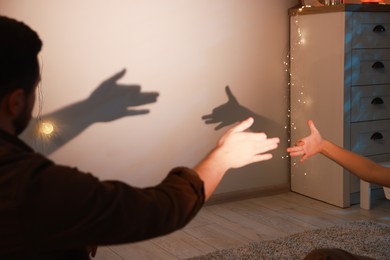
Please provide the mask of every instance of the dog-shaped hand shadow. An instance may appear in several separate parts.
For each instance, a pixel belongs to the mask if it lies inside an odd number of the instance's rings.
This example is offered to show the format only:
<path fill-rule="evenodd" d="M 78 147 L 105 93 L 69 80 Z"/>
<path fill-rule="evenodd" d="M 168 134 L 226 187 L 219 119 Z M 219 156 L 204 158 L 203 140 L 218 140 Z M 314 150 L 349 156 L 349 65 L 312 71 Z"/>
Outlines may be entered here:
<path fill-rule="evenodd" d="M 226 86 L 225 89 L 228 100 L 227 102 L 217 107 L 212 110 L 211 114 L 206 115 L 202 116 L 202 118 L 206 124 L 218 124 L 215 128 L 216 131 L 222 128 L 244 120 L 249 117 L 254 117 L 254 123 L 250 129 L 256 132 L 264 132 L 268 135 L 276 135 L 275 131 L 279 132 L 280 128 L 278 124 L 274 121 L 268 118 L 261 116 L 257 114 L 245 107 L 241 105 L 231 91 L 229 86 Z"/>
<path fill-rule="evenodd" d="M 149 113 L 150 109 L 136 109 L 136 107 L 157 102 L 158 92 L 142 92 L 140 85 L 121 84 L 117 82 L 125 75 L 126 70 L 124 69 L 104 81 L 85 99 L 67 106 L 49 114 L 33 119 L 28 127 L 20 137 L 24 140 L 36 150 L 46 155 L 50 154 L 78 135 L 92 124 L 100 122 L 109 122 L 130 116 L 144 115 Z M 41 127 L 50 128 L 52 132 L 44 134 Z"/>

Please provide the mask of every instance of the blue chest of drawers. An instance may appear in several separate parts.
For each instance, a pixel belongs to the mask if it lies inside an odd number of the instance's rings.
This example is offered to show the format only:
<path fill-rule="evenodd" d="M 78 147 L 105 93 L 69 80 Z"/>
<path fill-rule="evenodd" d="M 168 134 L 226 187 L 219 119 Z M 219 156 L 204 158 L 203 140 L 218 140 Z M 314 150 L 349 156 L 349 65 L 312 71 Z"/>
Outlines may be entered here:
<path fill-rule="evenodd" d="M 340 6 L 297 9 L 290 10 L 290 66 L 291 140 L 294 141 L 308 134 L 307 119 L 313 119 L 323 135 L 340 146 L 368 157 L 378 162 L 390 161 L 390 6 L 339 5 Z M 370 209 L 372 196 L 383 196 L 383 189 L 360 180 L 326 158 L 314 157 L 302 164 L 295 158 L 291 158 L 291 186 L 293 191 L 345 208 L 359 202 L 362 208 Z"/>

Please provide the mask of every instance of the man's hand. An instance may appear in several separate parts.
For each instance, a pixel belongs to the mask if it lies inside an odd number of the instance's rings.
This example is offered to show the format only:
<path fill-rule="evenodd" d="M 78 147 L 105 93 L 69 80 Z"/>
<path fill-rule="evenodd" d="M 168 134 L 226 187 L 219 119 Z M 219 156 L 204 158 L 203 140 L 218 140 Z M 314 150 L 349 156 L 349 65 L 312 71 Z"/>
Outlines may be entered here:
<path fill-rule="evenodd" d="M 254 118 L 249 118 L 227 131 L 219 140 L 216 150 L 220 155 L 222 160 L 228 165 L 228 168 L 238 168 L 253 163 L 271 159 L 273 154 L 268 153 L 268 151 L 276 149 L 280 141 L 279 138 L 267 138 L 266 133 L 261 133 L 245 132 L 245 130 L 249 129 L 254 122 Z"/>
<path fill-rule="evenodd" d="M 232 168 L 238 168 L 253 163 L 268 160 L 272 158 L 272 154 L 266 152 L 276 149 L 280 141 L 279 138 L 267 138 L 266 134 L 262 133 L 246 132 L 252 125 L 254 121 L 254 119 L 250 117 L 227 131 L 220 139 L 216 147 L 195 167 L 195 171 L 199 174 L 199 176 L 204 182 L 206 200 L 210 197 L 227 171 Z"/>

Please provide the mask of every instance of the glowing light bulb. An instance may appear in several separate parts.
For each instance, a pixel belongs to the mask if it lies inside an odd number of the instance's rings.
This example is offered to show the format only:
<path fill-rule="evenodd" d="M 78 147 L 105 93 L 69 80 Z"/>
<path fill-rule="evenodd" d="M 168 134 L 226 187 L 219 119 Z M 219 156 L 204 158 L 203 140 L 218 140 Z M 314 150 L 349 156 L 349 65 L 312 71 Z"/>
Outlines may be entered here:
<path fill-rule="evenodd" d="M 40 132 L 46 135 L 49 135 L 53 133 L 54 129 L 54 127 L 52 123 L 50 122 L 42 122 L 40 128 Z"/>

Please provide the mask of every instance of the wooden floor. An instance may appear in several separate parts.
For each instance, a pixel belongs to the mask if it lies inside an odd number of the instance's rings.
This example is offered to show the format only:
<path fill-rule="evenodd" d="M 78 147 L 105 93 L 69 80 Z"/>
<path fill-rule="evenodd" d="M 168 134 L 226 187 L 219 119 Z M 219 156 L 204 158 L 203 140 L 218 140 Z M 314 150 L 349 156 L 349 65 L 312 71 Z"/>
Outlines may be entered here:
<path fill-rule="evenodd" d="M 360 209 L 359 205 L 355 205 L 349 208 L 343 209 L 291 192 L 281 194 L 238 201 L 214 205 L 205 206 L 192 222 L 183 229 L 166 236 L 143 242 L 118 246 L 100 247 L 94 259 L 103 260 L 135 259 L 139 260 L 146 259 L 150 260 L 157 259 L 183 259 L 205 254 L 220 249 L 236 247 L 253 241 L 268 240 L 307 230 L 326 227 L 358 220 L 372 219 L 390 225 L 390 200 L 377 200 L 373 205 L 373 209 L 369 210 Z"/>

